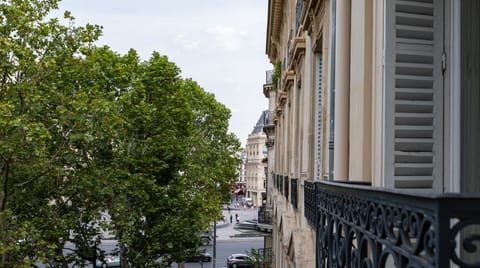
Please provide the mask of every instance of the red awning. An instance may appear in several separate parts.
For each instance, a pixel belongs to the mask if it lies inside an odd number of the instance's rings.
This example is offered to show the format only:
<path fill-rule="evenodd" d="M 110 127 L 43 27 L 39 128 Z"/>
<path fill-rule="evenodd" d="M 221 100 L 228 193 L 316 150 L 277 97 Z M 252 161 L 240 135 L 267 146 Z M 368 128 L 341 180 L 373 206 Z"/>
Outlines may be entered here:
<path fill-rule="evenodd" d="M 234 194 L 239 195 L 244 195 L 244 189 L 236 189 L 235 191 L 234 189 Z"/>

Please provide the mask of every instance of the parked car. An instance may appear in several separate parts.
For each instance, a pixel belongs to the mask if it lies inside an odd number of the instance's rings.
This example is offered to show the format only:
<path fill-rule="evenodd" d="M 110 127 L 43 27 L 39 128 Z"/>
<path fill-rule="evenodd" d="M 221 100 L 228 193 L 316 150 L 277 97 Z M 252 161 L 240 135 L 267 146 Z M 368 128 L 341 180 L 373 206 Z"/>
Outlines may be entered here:
<path fill-rule="evenodd" d="M 194 256 L 187 258 L 185 262 L 210 262 L 212 261 L 212 257 L 211 256 L 208 252 L 203 252 L 205 253 L 200 253 Z"/>
<path fill-rule="evenodd" d="M 251 266 L 250 261 L 250 257 L 246 254 L 240 253 L 236 253 L 238 254 L 233 254 L 228 257 L 227 260 L 227 264 L 228 268 L 250 268 Z"/>
<path fill-rule="evenodd" d="M 96 266 L 99 267 L 106 268 L 121 267 L 120 257 L 118 256 L 112 255 L 109 255 L 105 256 L 104 260 L 97 260 L 96 262 Z"/>

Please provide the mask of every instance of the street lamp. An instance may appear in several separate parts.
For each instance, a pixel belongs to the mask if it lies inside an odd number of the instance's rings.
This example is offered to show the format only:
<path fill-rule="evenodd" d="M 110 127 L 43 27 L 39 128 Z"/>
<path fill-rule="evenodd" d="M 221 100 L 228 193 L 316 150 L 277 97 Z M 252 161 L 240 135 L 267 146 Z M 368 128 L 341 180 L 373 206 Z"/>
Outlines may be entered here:
<path fill-rule="evenodd" d="M 212 268 L 215 268 L 216 264 L 216 233 L 217 221 L 215 217 L 214 222 L 213 239 L 213 253 L 212 264 Z M 219 185 L 219 183 L 217 182 L 215 182 L 215 191 L 214 193 L 216 197 L 216 192 Z"/>
<path fill-rule="evenodd" d="M 216 227 L 217 223 L 216 218 L 214 222 L 213 241 L 213 253 L 212 268 L 215 268 L 216 262 Z"/>

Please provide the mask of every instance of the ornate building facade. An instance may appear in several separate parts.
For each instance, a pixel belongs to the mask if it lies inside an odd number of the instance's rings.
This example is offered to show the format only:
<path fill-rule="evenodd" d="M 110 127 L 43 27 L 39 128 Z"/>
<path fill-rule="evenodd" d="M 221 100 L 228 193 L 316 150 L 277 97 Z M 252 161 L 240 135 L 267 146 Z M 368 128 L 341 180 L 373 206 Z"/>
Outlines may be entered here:
<path fill-rule="evenodd" d="M 480 251 L 474 245 L 480 234 L 480 209 L 475 205 L 480 203 L 480 143 L 477 138 L 480 132 L 480 21 L 480 1 L 470 0 L 269 0 L 266 52 L 275 69 L 271 83 L 264 88 L 273 122 L 264 128 L 268 143 L 268 204 L 273 210 L 273 267 L 448 267 L 455 265 L 462 267 L 480 267 Z"/>
<path fill-rule="evenodd" d="M 263 131 L 263 129 L 268 111 L 263 111 L 254 128 L 248 136 L 246 144 L 246 156 L 245 171 L 246 175 L 247 197 L 252 199 L 252 205 L 258 206 L 262 206 L 262 200 L 266 198 L 266 175 L 265 170 L 267 166 L 266 157 L 266 135 Z"/>

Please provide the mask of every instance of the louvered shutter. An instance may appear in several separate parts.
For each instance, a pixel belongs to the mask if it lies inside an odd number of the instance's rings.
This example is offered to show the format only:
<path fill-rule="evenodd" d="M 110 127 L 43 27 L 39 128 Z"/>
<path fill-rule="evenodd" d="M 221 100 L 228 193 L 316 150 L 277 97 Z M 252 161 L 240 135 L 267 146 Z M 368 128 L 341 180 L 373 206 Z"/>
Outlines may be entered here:
<path fill-rule="evenodd" d="M 386 186 L 393 188 L 416 188 L 441 190 L 442 185 L 443 137 L 443 85 L 442 64 L 444 39 L 443 34 L 443 0 L 386 0 L 386 42 L 385 119 L 385 166 Z"/>
<path fill-rule="evenodd" d="M 321 137 L 322 129 L 322 96 L 323 92 L 322 88 L 323 82 L 322 78 L 323 76 L 323 60 L 322 53 L 315 53 L 315 84 L 315 118 L 314 141 L 314 163 L 315 161 L 314 176 L 315 180 L 321 180 L 321 167 L 322 157 L 321 159 L 322 149 L 321 143 L 322 141 Z"/>

